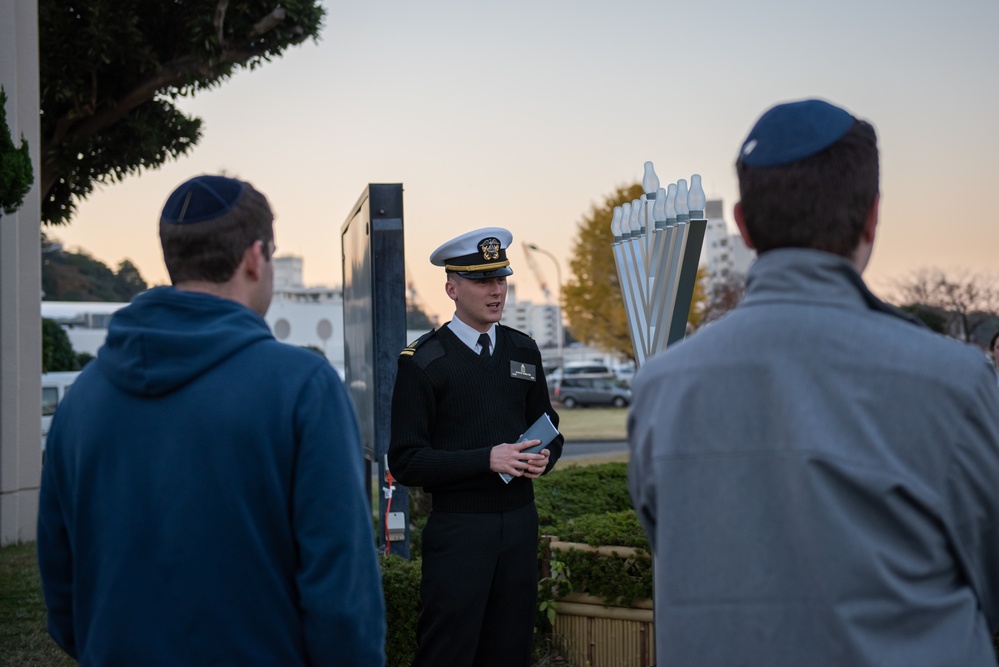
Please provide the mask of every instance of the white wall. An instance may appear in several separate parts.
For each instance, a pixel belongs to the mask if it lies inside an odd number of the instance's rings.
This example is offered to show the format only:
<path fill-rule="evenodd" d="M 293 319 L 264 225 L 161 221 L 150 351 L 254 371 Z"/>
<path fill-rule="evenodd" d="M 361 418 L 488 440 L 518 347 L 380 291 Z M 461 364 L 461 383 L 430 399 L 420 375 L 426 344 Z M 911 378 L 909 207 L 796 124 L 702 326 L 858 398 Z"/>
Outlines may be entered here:
<path fill-rule="evenodd" d="M 35 540 L 41 460 L 40 447 L 41 379 L 40 272 L 40 200 L 37 186 L 31 189 L 19 211 L 0 219 L 0 545 Z M 37 0 L 0 0 L 0 82 L 7 96 L 7 121 L 17 145 L 22 136 L 28 141 L 36 182 L 40 173 L 37 8 Z"/>

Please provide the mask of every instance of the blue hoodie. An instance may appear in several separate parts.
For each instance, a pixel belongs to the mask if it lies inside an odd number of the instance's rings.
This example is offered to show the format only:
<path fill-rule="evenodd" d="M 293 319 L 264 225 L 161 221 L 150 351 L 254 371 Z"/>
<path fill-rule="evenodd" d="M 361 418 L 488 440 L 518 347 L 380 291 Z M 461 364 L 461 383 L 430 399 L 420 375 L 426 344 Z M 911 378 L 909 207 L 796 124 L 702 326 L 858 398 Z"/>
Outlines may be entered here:
<path fill-rule="evenodd" d="M 384 664 L 384 606 L 372 532 L 370 503 L 365 494 L 360 436 L 353 410 L 340 380 L 326 360 L 312 352 L 276 342 L 262 317 L 235 301 L 161 286 L 142 294 L 112 319 L 106 344 L 79 377 L 53 417 L 43 470 L 38 527 L 38 557 L 52 637 L 83 665 L 282 665 L 328 665 L 376 667 Z"/>

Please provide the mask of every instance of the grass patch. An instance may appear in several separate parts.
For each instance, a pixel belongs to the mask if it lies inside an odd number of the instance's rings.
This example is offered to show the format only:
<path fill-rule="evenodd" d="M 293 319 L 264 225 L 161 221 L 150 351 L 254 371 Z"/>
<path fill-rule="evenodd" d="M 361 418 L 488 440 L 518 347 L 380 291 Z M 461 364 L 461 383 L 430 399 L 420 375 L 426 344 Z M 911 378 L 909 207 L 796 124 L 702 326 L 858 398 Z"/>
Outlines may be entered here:
<path fill-rule="evenodd" d="M 46 629 L 46 615 L 37 565 L 35 543 L 27 543 L 0 548 L 0 654 L 3 665 L 21 667 L 73 665 L 78 664 L 61 650 L 49 636 Z"/>
<path fill-rule="evenodd" d="M 600 440 L 625 440 L 627 436 L 627 408 L 583 408 L 567 409 L 555 403 L 554 407 L 560 417 L 559 430 L 567 441 Z"/>

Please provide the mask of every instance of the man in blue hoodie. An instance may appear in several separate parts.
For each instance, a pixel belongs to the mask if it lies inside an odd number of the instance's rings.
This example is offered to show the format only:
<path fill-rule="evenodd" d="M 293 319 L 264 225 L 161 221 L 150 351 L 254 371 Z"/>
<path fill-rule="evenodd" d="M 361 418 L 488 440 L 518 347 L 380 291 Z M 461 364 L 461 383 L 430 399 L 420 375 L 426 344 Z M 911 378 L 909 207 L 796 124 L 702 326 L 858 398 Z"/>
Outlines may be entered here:
<path fill-rule="evenodd" d="M 142 294 L 112 318 L 106 344 L 81 375 L 53 418 L 42 477 L 38 533 L 39 564 L 52 637 L 82 665 L 283 665 L 379 666 L 384 664 L 384 605 L 364 482 L 359 431 L 347 394 L 331 365 L 314 353 L 276 342 L 263 318 L 272 297 L 273 215 L 265 197 L 247 183 L 219 176 L 199 176 L 184 183 L 168 197 L 160 221 L 160 239 L 173 287 L 157 287 Z"/>

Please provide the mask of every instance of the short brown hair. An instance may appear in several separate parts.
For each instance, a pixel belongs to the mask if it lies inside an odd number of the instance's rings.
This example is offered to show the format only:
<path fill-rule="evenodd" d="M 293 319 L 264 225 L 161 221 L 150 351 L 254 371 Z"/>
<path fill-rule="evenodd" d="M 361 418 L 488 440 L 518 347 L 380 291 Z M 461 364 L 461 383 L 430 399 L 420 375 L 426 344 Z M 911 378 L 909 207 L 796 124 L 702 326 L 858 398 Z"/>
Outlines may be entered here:
<path fill-rule="evenodd" d="M 263 242 L 265 258 L 268 258 L 273 240 L 273 214 L 266 197 L 246 182 L 241 182 L 244 187 L 235 203 L 218 217 L 194 223 L 178 224 L 160 219 L 159 234 L 166 266 L 173 284 L 189 281 L 226 282 L 232 278 L 247 248 L 258 240 Z"/>
<path fill-rule="evenodd" d="M 868 122 L 857 120 L 841 138 L 824 150 L 792 163 L 774 166 L 748 166 L 740 161 L 736 165 L 739 181 L 741 204 L 747 230 L 757 250 L 761 254 L 771 249 L 792 247 L 817 249 L 846 257 L 851 257 L 860 242 L 867 216 L 879 190 L 879 161 L 876 132 Z"/>

